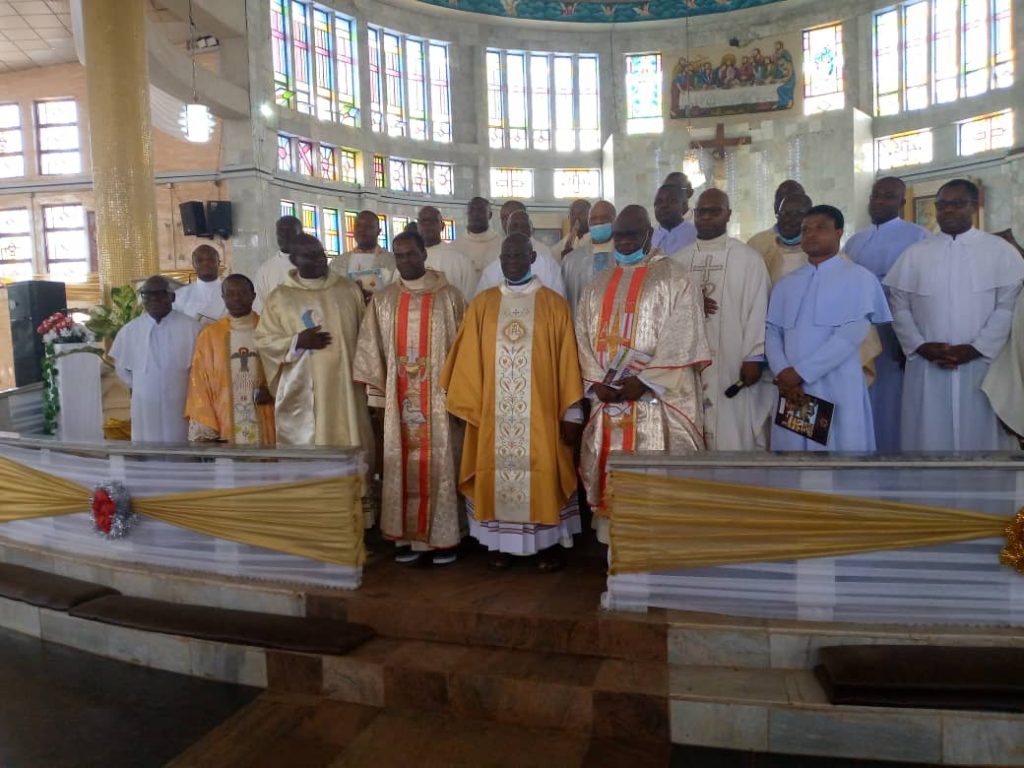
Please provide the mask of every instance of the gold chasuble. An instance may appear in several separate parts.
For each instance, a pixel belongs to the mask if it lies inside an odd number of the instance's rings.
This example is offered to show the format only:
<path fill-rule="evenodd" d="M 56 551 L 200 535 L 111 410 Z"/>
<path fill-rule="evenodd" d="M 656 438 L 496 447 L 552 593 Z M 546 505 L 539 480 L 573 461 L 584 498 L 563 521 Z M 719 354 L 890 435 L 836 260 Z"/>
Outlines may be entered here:
<path fill-rule="evenodd" d="M 369 406 L 384 408 L 383 453 L 384 457 L 381 524 L 383 535 L 402 542 L 417 542 L 433 548 L 454 548 L 461 538 L 456 482 L 456 453 L 461 430 L 453 434 L 453 419 L 448 415 L 439 378 L 465 311 L 465 300 L 455 287 L 449 285 L 443 273 L 428 269 L 421 279 L 406 282 L 396 275 L 396 281 L 372 296 L 360 330 L 353 371 L 354 380 L 366 384 Z"/>
<path fill-rule="evenodd" d="M 281 445 L 361 446 L 368 449 L 373 443 L 364 387 L 352 382 L 352 363 L 365 301 L 358 286 L 347 278 L 331 273 L 322 278 L 304 279 L 293 269 L 284 283 L 274 289 L 267 299 L 256 333 L 256 341 L 275 402 L 277 441 Z M 307 328 L 319 326 L 332 337 L 330 345 L 320 350 L 295 349 L 296 334 Z M 372 461 L 372 451 L 367 450 L 368 461 Z"/>
<path fill-rule="evenodd" d="M 189 440 L 221 440 L 240 445 L 255 445 L 272 446 L 275 442 L 274 405 L 255 405 L 254 396 L 257 389 L 267 383 L 255 343 L 255 330 L 260 318 L 255 312 L 240 318 L 226 316 L 206 326 L 198 336 L 193 354 L 185 415 L 189 420 Z"/>
<path fill-rule="evenodd" d="M 588 500 L 597 515 L 605 516 L 605 468 L 609 451 L 664 451 L 675 455 L 705 450 L 703 430 L 703 396 L 700 371 L 712 361 L 705 335 L 702 298 L 684 268 L 668 257 L 650 254 L 635 265 L 617 264 L 599 273 L 583 290 L 577 309 L 576 327 L 582 373 L 586 384 L 601 383 L 609 366 L 623 345 L 651 357 L 638 376 L 651 390 L 636 402 L 604 403 L 591 396 L 592 412 L 582 437 L 581 472 Z M 597 530 L 603 541 L 601 525 Z"/>
<path fill-rule="evenodd" d="M 503 285 L 482 292 L 471 304 L 442 376 L 449 411 L 467 423 L 458 488 L 472 502 L 475 520 L 558 526 L 562 508 L 576 489 L 572 450 L 560 440 L 560 422 L 568 409 L 583 398 L 576 345 L 568 302 L 535 279 L 520 289 Z"/>

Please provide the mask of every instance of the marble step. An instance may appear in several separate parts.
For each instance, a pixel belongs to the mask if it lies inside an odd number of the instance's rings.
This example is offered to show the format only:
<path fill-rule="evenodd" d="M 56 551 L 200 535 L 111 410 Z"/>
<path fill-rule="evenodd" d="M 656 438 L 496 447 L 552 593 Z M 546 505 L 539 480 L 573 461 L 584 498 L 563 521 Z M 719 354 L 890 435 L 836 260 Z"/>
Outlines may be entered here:
<path fill-rule="evenodd" d="M 583 656 L 462 646 L 454 644 L 377 637 L 345 657 L 335 657 L 267 651 L 267 690 L 326 696 L 349 703 L 386 708 L 442 712 L 460 719 L 489 721 L 531 727 L 539 727 L 614 739 L 627 732 L 634 742 L 668 743 L 668 669 L 664 664 Z"/>
<path fill-rule="evenodd" d="M 830 705 L 812 673 L 807 670 L 677 666 L 669 671 L 669 703 L 672 742 L 679 744 L 791 755 L 805 755 L 934 764 L 1024 766 L 1024 714 Z"/>

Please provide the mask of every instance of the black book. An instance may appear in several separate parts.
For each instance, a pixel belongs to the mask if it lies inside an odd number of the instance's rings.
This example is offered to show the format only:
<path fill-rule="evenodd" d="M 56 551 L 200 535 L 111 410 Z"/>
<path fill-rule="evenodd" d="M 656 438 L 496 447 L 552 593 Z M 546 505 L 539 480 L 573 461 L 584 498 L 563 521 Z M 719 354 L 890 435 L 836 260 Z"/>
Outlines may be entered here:
<path fill-rule="evenodd" d="M 827 445 L 835 408 L 834 404 L 826 400 L 806 394 L 798 401 L 789 400 L 780 394 L 775 417 L 775 424 L 820 444 Z"/>

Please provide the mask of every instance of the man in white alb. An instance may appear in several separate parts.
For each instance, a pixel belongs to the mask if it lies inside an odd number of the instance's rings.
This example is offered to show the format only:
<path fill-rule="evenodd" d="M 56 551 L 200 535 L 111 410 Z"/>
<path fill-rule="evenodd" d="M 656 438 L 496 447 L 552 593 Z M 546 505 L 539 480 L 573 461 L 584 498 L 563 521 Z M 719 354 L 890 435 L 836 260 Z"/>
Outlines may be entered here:
<path fill-rule="evenodd" d="M 505 201 L 500 210 L 500 218 L 503 234 L 503 238 L 512 233 L 509 227 L 509 222 L 512 215 L 518 212 L 527 213 L 526 205 L 518 200 L 513 199 Z M 534 250 L 538 257 L 542 256 L 546 256 L 553 259 L 551 248 L 547 244 L 540 240 L 531 236 L 531 242 Z"/>
<path fill-rule="evenodd" d="M 614 205 L 607 201 L 601 200 L 595 203 L 591 209 L 589 220 L 590 241 L 581 245 L 571 252 L 562 262 L 561 268 L 566 290 L 566 297 L 575 316 L 576 306 L 583 289 L 593 278 L 613 261 L 614 243 L 612 237 L 613 223 L 617 213 Z"/>
<path fill-rule="evenodd" d="M 469 259 L 452 244 L 441 240 L 444 224 L 440 210 L 432 206 L 425 206 L 418 211 L 417 222 L 418 232 L 423 239 L 427 249 L 427 267 L 444 273 L 448 282 L 459 290 L 468 302 L 474 295 L 478 278 L 475 268 Z"/>
<path fill-rule="evenodd" d="M 355 249 L 347 253 L 336 256 L 330 262 L 330 270 L 346 277 L 356 283 L 362 291 L 367 304 L 374 294 L 389 285 L 393 279 L 395 271 L 395 255 L 379 246 L 380 221 L 376 213 L 369 210 L 363 210 L 356 217 L 354 229 Z"/>
<path fill-rule="evenodd" d="M 590 201 L 581 198 L 576 200 L 571 204 L 568 215 L 568 233 L 552 247 L 552 256 L 560 264 L 568 254 L 575 249 L 590 242 L 589 229 L 589 216 L 591 209 Z"/>
<path fill-rule="evenodd" d="M 490 202 L 485 198 L 477 196 L 470 199 L 467 205 L 466 214 L 467 218 L 465 230 L 457 236 L 453 243 L 454 247 L 469 259 L 477 273 L 478 278 L 485 268 L 499 257 L 503 235 L 499 230 L 491 226 L 492 211 Z"/>
<path fill-rule="evenodd" d="M 261 312 L 264 305 L 271 291 L 286 280 L 289 273 L 294 267 L 289 258 L 291 240 L 303 232 L 302 224 L 298 217 L 287 215 L 279 218 L 276 223 L 275 230 L 278 252 L 260 265 L 254 280 L 256 292 L 256 300 L 253 308 L 257 313 Z"/>
<path fill-rule="evenodd" d="M 220 266 L 220 254 L 212 245 L 203 244 L 195 248 L 192 254 L 192 262 L 197 278 L 196 282 L 182 287 L 175 292 L 175 309 L 199 322 L 201 326 L 205 326 L 225 316 L 227 312 L 221 291 L 222 280 L 219 276 Z"/>
<path fill-rule="evenodd" d="M 565 297 L 565 286 L 558 263 L 548 254 L 539 253 L 534 246 L 535 259 L 532 265 L 532 274 L 538 278 L 542 285 Z M 508 235 L 521 234 L 530 239 L 532 248 L 535 241 L 532 236 L 533 232 L 532 222 L 525 210 L 514 211 L 507 221 Z M 500 260 L 494 262 L 485 269 L 476 290 L 476 295 L 501 284 L 504 279 Z"/>

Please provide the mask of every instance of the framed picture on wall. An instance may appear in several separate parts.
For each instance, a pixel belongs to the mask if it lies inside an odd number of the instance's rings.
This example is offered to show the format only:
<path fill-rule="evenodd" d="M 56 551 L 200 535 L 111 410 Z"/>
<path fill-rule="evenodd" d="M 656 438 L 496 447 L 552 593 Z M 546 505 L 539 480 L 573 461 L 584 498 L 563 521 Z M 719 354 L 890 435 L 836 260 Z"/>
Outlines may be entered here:
<path fill-rule="evenodd" d="M 907 186 L 907 199 L 903 218 L 914 222 L 932 232 L 938 232 L 939 228 L 936 220 L 935 202 L 938 191 L 949 179 L 941 179 L 918 182 Z M 974 219 L 974 227 L 982 230 L 984 206 L 984 188 L 980 180 L 976 178 L 966 177 L 979 187 L 979 203 Z"/>

